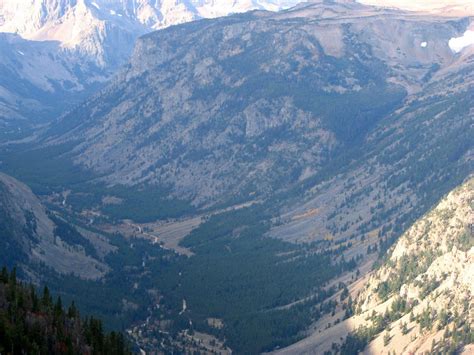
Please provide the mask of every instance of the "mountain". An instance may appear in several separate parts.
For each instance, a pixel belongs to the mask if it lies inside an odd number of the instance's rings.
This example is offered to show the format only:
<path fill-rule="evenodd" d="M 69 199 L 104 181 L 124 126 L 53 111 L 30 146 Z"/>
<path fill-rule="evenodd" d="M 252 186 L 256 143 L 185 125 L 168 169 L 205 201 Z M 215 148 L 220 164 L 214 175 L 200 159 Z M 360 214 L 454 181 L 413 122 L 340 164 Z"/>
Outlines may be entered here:
<path fill-rule="evenodd" d="M 37 0 L 20 2 L 5 0 L 0 8 L 2 21 L 0 28 L 0 32 L 15 33 L 25 39 L 35 41 L 54 41 L 63 49 L 73 51 L 75 55 L 93 62 L 103 68 L 120 65 L 126 60 L 136 38 L 147 31 L 147 27 L 134 18 L 127 16 L 112 15 L 108 10 L 100 10 L 95 2 L 81 0 L 77 1 L 73 0 L 68 1 L 60 0 L 49 1 L 45 0 Z M 122 2 L 118 1 L 110 4 L 120 6 Z"/>
<path fill-rule="evenodd" d="M 146 352 L 212 352 L 252 354 L 309 345 L 309 350 L 341 347 L 345 336 L 356 329 L 346 322 L 363 304 L 356 294 L 374 264 L 408 227 L 473 172 L 472 114 L 474 98 L 473 48 L 469 41 L 473 18 L 372 7 L 348 1 L 319 1 L 276 13 L 259 11 L 171 26 L 139 38 L 131 59 L 122 72 L 97 93 L 24 140 L 0 146 L 0 169 L 31 186 L 60 236 L 75 252 L 107 265 L 105 274 L 89 280 L 59 270 L 47 282 L 122 329 Z M 117 248 L 105 256 L 70 229 L 86 237 L 92 231 Z M 376 334 L 370 330 L 352 334 L 345 344 L 365 344 Z M 14 240 L 29 240 L 23 219 L 4 229 L 16 231 Z M 10 197 L 4 204 L 5 216 L 25 216 L 20 204 L 14 214 L 9 207 L 16 198 Z M 317 344 L 310 338 L 297 342 L 316 329 Z M 348 285 L 357 280 L 358 290 Z"/>
<path fill-rule="evenodd" d="M 296 4 L 295 0 L 282 1 L 278 0 L 260 1 L 253 0 L 233 1 L 208 1 L 102 0 L 33 0 L 29 1 L 1 0 L 0 5 L 0 46 L 2 52 L 0 59 L 0 125 L 3 129 L 0 139 L 4 140 L 25 136 L 35 126 L 51 120 L 80 102 L 99 88 L 117 72 L 128 60 L 136 40 L 139 36 L 154 30 L 202 18 L 224 16 L 234 12 L 241 12 L 257 9 L 277 10 Z"/>
<path fill-rule="evenodd" d="M 188 202 L 192 208 L 201 209 L 224 204 L 271 198 L 285 199 L 300 194 L 295 203 L 287 202 L 277 225 L 271 231 L 272 236 L 295 240 L 320 239 L 329 233 L 346 238 L 385 227 L 394 228 L 394 218 L 406 218 L 420 206 L 427 206 L 462 180 L 472 168 L 472 129 L 469 118 L 472 107 L 472 46 L 457 54 L 449 48 L 449 39 L 461 37 L 469 25 L 469 19 L 448 18 L 386 10 L 350 3 L 304 5 L 278 14 L 261 12 L 187 24 L 148 34 L 139 39 L 128 68 L 102 91 L 54 123 L 42 136 L 42 146 L 57 148 L 62 157 L 93 173 L 107 186 L 117 185 L 166 191 L 167 196 Z M 358 216 L 348 212 L 355 209 L 360 211 Z M 304 214 L 317 209 L 315 214 Z"/>
<path fill-rule="evenodd" d="M 2 136 L 4 140 L 25 136 L 35 127 L 51 120 L 87 97 L 103 85 L 120 67 L 127 60 L 136 37 L 147 32 L 146 26 L 119 17 L 113 21 L 112 17 L 99 18 L 91 4 L 83 1 L 7 1 L 0 2 L 0 26 L 2 55 L 0 59 L 0 70 L 2 74 L 0 81 L 0 123 L 4 128 Z"/>
<path fill-rule="evenodd" d="M 105 240 L 98 235 L 93 233 L 80 232 L 72 225 L 52 212 L 48 211 L 28 187 L 6 174 L 0 173 L 0 255 L 2 262 L 8 262 L 8 265 L 17 267 L 21 271 L 23 276 L 31 280 L 42 280 L 41 274 L 49 269 L 61 274 L 72 274 L 84 279 L 96 280 L 104 276 L 110 268 L 103 262 L 103 257 L 114 248 Z"/>
<path fill-rule="evenodd" d="M 389 251 L 380 264 L 366 278 L 349 283 L 331 299 L 341 301 L 335 312 L 319 320 L 308 337 L 289 347 L 276 352 L 281 354 L 333 352 L 343 354 L 362 354 L 421 353 L 459 353 L 468 354 L 472 352 L 474 318 L 472 314 L 473 300 L 474 237 L 472 228 L 474 212 L 474 179 L 471 177 L 444 197 L 434 208 L 420 218 L 406 231 Z"/>
<path fill-rule="evenodd" d="M 451 192 L 434 208 L 420 219 L 407 231 L 401 237 L 390 251 L 384 263 L 370 277 L 362 292 L 355 300 L 356 314 L 372 315 L 368 327 L 377 325 L 378 317 L 384 317 L 385 331 L 369 342 L 366 352 L 396 351 L 411 352 L 437 351 L 435 352 L 459 351 L 465 345 L 474 343 L 474 319 L 472 314 L 474 289 L 474 179 L 470 178 L 462 185 Z"/>
<path fill-rule="evenodd" d="M 73 53 L 62 50 L 57 42 L 49 41 L 32 41 L 26 40 L 15 34 L 0 33 L 0 46 L 2 54 L 0 58 L 0 124 L 1 130 L 0 139 L 14 138 L 28 133 L 32 125 L 40 125 L 57 116 L 69 108 L 71 104 L 79 102 L 96 90 L 108 79 L 111 73 L 101 69 L 91 62 L 84 61 Z"/>
<path fill-rule="evenodd" d="M 140 36 L 151 31 L 203 18 L 211 18 L 258 9 L 276 11 L 296 5 L 299 0 L 255 0 L 225 1 L 203 0 L 180 1 L 134 0 L 35 0 L 27 1 L 1 0 L 0 5 L 0 32 L 9 33 L 1 36 L 2 57 L 0 63 L 0 124 L 3 129 L 0 139 L 7 140 L 22 137 L 31 132 L 32 127 L 51 120 L 80 102 L 99 88 L 117 72 L 128 60 L 136 39 Z M 463 14 L 472 13 L 472 5 L 463 0 L 459 0 L 455 4 L 436 1 L 424 3 L 416 7 L 400 1 L 385 4 L 413 10 L 429 10 L 444 14 L 450 13 Z"/>
<path fill-rule="evenodd" d="M 272 0 L 264 1 L 250 0 L 228 1 L 199 0 L 185 1 L 129 0 L 37 0 L 25 1 L 3 0 L 0 4 L 0 32 L 16 33 L 25 39 L 37 41 L 56 41 L 65 49 L 74 50 L 75 54 L 84 56 L 94 60 L 96 64 L 102 67 L 119 65 L 124 63 L 128 58 L 136 38 L 144 33 L 174 25 L 203 18 L 210 18 L 228 15 L 232 13 L 244 12 L 256 9 L 264 9 L 276 11 L 296 4 L 297 0 Z"/>
<path fill-rule="evenodd" d="M 0 32 L 15 33 L 27 40 L 42 41 L 58 41 L 62 48 L 74 49 L 76 54 L 88 57 L 101 67 L 122 64 L 127 59 L 135 40 L 139 35 L 155 30 L 199 19 L 226 16 L 233 13 L 240 13 L 252 10 L 263 10 L 276 11 L 292 7 L 300 2 L 299 0 L 191 0 L 187 1 L 127 0 L 31 0 L 27 1 L 1 0 L 0 5 Z M 383 5 L 412 10 L 436 11 L 448 7 L 461 9 L 466 16 L 472 9 L 472 4 L 465 0 L 449 1 L 428 1 L 415 4 L 398 0 L 390 2 L 384 2 Z M 376 0 L 365 0 L 366 3 L 380 5 Z"/>

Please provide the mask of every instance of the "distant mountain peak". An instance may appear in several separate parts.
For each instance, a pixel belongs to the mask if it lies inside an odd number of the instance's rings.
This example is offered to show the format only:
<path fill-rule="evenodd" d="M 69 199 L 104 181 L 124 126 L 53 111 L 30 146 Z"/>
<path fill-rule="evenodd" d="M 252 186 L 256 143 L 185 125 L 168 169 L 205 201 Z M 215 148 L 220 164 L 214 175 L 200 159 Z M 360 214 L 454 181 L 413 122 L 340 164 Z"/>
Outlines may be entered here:
<path fill-rule="evenodd" d="M 290 7 L 300 0 L 121 0 L 0 0 L 0 31 L 8 34 L 0 38 L 0 46 L 2 53 L 0 60 L 0 99 L 0 124 L 20 118 L 27 122 L 33 121 L 37 118 L 54 117 L 61 111 L 53 108 L 52 102 L 65 102 L 69 105 L 76 103 L 98 87 L 115 73 L 129 58 L 136 40 L 139 36 L 152 31 L 202 18 L 215 17 L 256 9 L 275 10 Z M 9 132 L 14 132 L 18 129 L 6 123 Z M 12 85 L 11 82 L 22 82 L 22 85 Z M 18 39 L 12 42 L 13 35 L 17 35 Z M 50 100 L 52 94 L 57 95 L 56 99 Z"/>
<path fill-rule="evenodd" d="M 144 33 L 174 25 L 202 18 L 211 18 L 258 9 L 275 11 L 295 5 L 299 0 L 161 0 L 36 0 L 27 1 L 2 0 L 0 4 L 0 32 L 7 32 L 16 33 L 26 39 L 33 40 L 52 40 L 60 42 L 62 47 L 77 50 L 81 53 L 94 58 L 99 65 L 104 66 L 112 59 L 108 58 L 125 44 L 128 53 L 135 38 Z"/>

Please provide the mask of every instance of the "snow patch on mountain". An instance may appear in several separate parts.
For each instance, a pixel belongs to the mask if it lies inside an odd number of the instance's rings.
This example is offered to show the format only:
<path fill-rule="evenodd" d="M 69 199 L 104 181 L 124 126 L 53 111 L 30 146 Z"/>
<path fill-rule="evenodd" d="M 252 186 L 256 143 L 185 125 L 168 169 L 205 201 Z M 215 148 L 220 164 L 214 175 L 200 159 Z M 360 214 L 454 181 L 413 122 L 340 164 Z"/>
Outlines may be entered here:
<path fill-rule="evenodd" d="M 474 31 L 468 30 L 460 37 L 454 37 L 449 40 L 449 46 L 453 52 L 458 53 L 462 51 L 465 48 L 474 44 Z"/>

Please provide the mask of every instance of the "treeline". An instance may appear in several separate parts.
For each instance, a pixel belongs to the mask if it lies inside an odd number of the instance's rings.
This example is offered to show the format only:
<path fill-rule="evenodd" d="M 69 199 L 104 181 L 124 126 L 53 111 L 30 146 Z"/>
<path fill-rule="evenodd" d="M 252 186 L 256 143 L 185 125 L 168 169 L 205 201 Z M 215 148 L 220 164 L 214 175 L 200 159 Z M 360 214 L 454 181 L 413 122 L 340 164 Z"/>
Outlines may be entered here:
<path fill-rule="evenodd" d="M 130 354 L 129 346 L 121 333 L 104 331 L 101 320 L 90 317 L 82 319 L 74 302 L 65 310 L 60 297 L 54 300 L 46 286 L 42 293 L 38 294 L 34 286 L 21 283 L 17 280 L 15 268 L 10 273 L 4 266 L 0 274 L 0 354 Z"/>

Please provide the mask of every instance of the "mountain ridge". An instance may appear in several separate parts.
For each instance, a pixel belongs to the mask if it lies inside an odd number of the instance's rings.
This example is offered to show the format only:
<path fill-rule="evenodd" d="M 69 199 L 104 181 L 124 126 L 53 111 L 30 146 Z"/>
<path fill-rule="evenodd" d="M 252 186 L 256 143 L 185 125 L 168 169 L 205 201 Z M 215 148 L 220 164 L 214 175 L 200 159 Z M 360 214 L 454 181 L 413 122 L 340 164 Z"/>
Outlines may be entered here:
<path fill-rule="evenodd" d="M 0 124 L 3 130 L 0 135 L 1 142 L 32 134 L 32 130 L 57 117 L 95 92 L 116 74 L 128 60 L 136 39 L 145 33 L 170 26 L 207 17 L 225 16 L 233 12 L 240 12 L 256 9 L 268 9 L 277 10 L 295 4 L 294 0 L 271 0 L 267 1 L 245 0 L 235 2 L 193 1 L 118 0 L 35 0 L 29 1 L 1 0 L 0 5 L 0 45 L 3 53 L 0 64 Z"/>
<path fill-rule="evenodd" d="M 285 27 L 285 21 L 306 12 L 319 15 L 324 6 L 314 5 L 276 15 L 242 15 L 209 22 L 197 22 L 146 35 L 139 40 L 129 68 L 106 89 L 65 118 L 59 119 L 45 136 L 47 144 L 65 143 L 78 136 L 91 137 L 103 134 L 100 143 L 80 142 L 75 149 L 76 162 L 86 167 L 97 166 L 99 173 L 116 175 L 108 181 L 128 185 L 147 183 L 161 179 L 186 184 L 184 176 L 175 175 L 178 168 L 183 175 L 188 173 L 177 166 L 158 174 L 150 164 L 164 165 L 170 154 L 180 154 L 172 140 L 155 150 L 149 150 L 159 136 L 171 140 L 159 132 L 176 125 L 187 125 L 186 117 L 196 115 L 196 110 L 203 110 L 199 125 L 205 126 L 206 116 L 211 113 L 214 123 L 218 124 L 220 112 L 227 106 L 240 103 L 232 124 L 227 123 L 227 129 L 216 131 L 220 136 L 212 138 L 200 148 L 197 140 L 190 137 L 199 133 L 196 119 L 190 126 L 190 131 L 174 128 L 176 134 L 189 134 L 179 139 L 195 147 L 196 154 L 208 154 L 213 144 L 223 145 L 234 139 L 242 147 L 230 154 L 245 154 L 241 149 L 251 149 L 251 141 L 292 124 L 291 116 L 297 117 L 298 124 L 311 125 L 318 146 L 313 146 L 314 156 L 308 156 L 309 161 L 324 163 L 318 152 L 325 150 L 327 155 L 336 149 L 347 149 L 347 140 L 357 139 L 355 132 L 360 129 L 360 136 L 366 135 L 364 124 L 372 128 L 370 120 L 392 114 L 391 109 L 416 98 L 416 92 L 441 83 L 448 77 L 441 76 L 443 72 L 449 73 L 452 64 L 458 60 L 447 45 L 448 39 L 464 30 L 467 20 L 452 21 L 436 19 L 433 26 L 443 23 L 453 27 L 439 27 L 445 39 L 440 41 L 437 36 L 425 29 L 423 34 L 413 36 L 407 29 L 403 52 L 389 52 L 392 38 L 375 37 L 371 31 L 378 31 L 381 20 L 373 20 L 371 29 L 359 36 L 360 48 L 355 48 L 345 44 L 344 36 L 354 35 L 349 31 L 344 34 L 337 28 L 338 19 L 321 19 L 316 31 L 310 32 L 306 20 L 301 20 L 301 29 L 295 29 L 284 37 L 269 31 L 275 18 Z M 343 103 L 346 99 L 368 96 L 377 84 L 381 96 L 386 95 L 375 110 L 371 102 L 359 109 L 369 111 L 367 122 L 350 121 L 350 115 L 358 112 L 331 112 L 345 121 L 333 123 L 321 101 L 330 98 Z M 268 97 L 257 98 L 240 97 L 243 88 L 255 89 L 250 73 L 264 81 L 269 94 L 275 96 L 272 102 Z M 134 149 L 146 149 L 140 154 L 146 161 L 135 161 L 135 167 L 129 166 L 125 175 L 113 167 L 122 156 L 133 154 Z M 78 112 L 100 105 L 100 101 L 111 102 L 111 96 L 120 94 L 121 104 L 98 115 L 90 115 L 86 118 Z M 368 64 L 362 59 L 348 56 L 343 52 L 360 51 L 365 55 L 362 48 L 369 43 L 377 57 L 369 64 L 375 68 L 368 77 Z M 252 37 L 269 36 L 289 44 L 274 48 L 260 47 L 252 42 Z M 197 33 L 222 39 L 218 47 L 206 49 L 203 41 L 200 49 L 193 47 L 192 41 L 199 40 Z M 295 168 L 296 180 L 314 176 L 318 171 L 316 166 Z M 396 16 L 412 18 L 412 15 L 381 13 L 377 10 L 362 7 L 361 13 L 373 11 L 383 18 L 393 16 L 393 28 L 400 26 Z M 274 62 L 267 62 L 262 58 L 245 57 L 252 50 L 274 52 Z M 137 135 L 120 146 L 112 145 L 112 141 L 122 141 L 133 129 L 133 125 L 143 136 L 139 144 Z M 312 72 L 315 84 L 297 82 L 298 70 Z M 346 72 L 338 73 L 330 85 L 324 82 L 337 69 L 337 65 L 346 66 Z M 288 43 L 294 40 L 302 41 L 301 55 Z M 101 120 L 107 125 L 90 135 L 87 130 L 100 125 L 96 120 Z M 270 173 L 268 162 L 262 162 L 261 167 L 254 172 Z M 130 90 L 138 80 L 145 80 L 147 87 Z M 292 70 L 289 60 L 299 61 L 301 69 Z M 253 35 L 240 27 L 247 23 L 252 25 Z M 238 57 L 242 64 L 238 69 L 229 69 Z M 281 150 L 279 143 L 270 141 L 269 149 Z M 357 31 L 359 12 L 350 20 Z M 419 97 L 419 102 L 435 98 L 427 94 Z M 464 87 L 469 88 L 471 76 L 466 74 Z M 404 26 L 414 26 L 419 17 L 415 17 Z M 324 33 L 333 35 L 332 43 L 326 42 Z M 469 65 L 469 56 L 455 66 Z M 179 37 L 181 54 L 174 54 Z M 133 95 L 136 102 L 140 101 L 140 111 L 130 99 Z M 250 38 L 235 44 L 239 35 Z M 263 157 L 271 155 L 271 150 L 259 152 Z M 192 198 L 198 191 L 190 191 L 186 198 Z M 428 49 L 420 45 L 425 41 L 429 41 Z M 255 59 L 260 67 L 251 69 Z M 282 84 L 287 79 L 294 88 Z M 212 186 L 218 187 L 222 182 L 213 181 Z M 212 93 L 220 94 L 206 102 Z M 401 70 L 393 63 L 404 63 Z M 201 185 L 201 194 L 209 189 Z M 329 32 L 332 20 L 336 24 Z M 307 40 L 317 41 L 317 47 Z M 100 153 L 105 155 L 99 164 Z M 172 87 L 169 80 L 176 80 Z M 175 120 L 178 115 L 183 123 Z M 182 39 L 185 33 L 190 39 Z M 118 149 L 126 149 L 121 152 L 113 152 Z M 319 65 L 322 71 L 315 72 Z M 406 92 L 412 95 L 405 99 Z M 348 123 L 355 125 L 349 129 Z M 221 91 L 225 87 L 228 93 Z M 189 189 L 183 184 L 183 190 Z M 348 83 L 349 78 L 355 83 Z"/>
<path fill-rule="evenodd" d="M 212 1 L 166 1 L 160 2 L 152 0 L 98 0 L 94 1 L 84 0 L 33 0 L 32 4 L 7 0 L 3 0 L 0 9 L 0 16 L 3 20 L 0 24 L 0 32 L 7 32 L 16 33 L 29 40 L 51 40 L 58 41 L 63 48 L 73 50 L 80 55 L 84 55 L 96 61 L 99 66 L 116 65 L 125 61 L 135 38 L 144 33 L 174 25 L 202 18 L 212 18 L 226 15 L 237 12 L 243 12 L 256 9 L 267 9 L 278 10 L 297 3 L 293 1 L 256 1 L 252 0 L 232 1 L 223 4 Z"/>
<path fill-rule="evenodd" d="M 460 184 L 474 171 L 474 156 L 472 115 L 474 98 L 474 51 L 470 44 L 452 47 L 452 39 L 463 39 L 474 19 L 371 7 L 348 1 L 334 2 L 326 1 L 306 4 L 278 13 L 259 11 L 191 22 L 150 33 L 139 38 L 131 62 L 104 88 L 26 140 L 3 145 L 0 153 L 1 169 L 33 187 L 42 203 L 21 183 L 0 175 L 0 188 L 10 182 L 33 202 L 25 203 L 8 189 L 0 191 L 0 213 L 15 221 L 14 239 L 23 243 L 16 249 L 40 257 L 31 220 L 46 225 L 48 247 L 71 253 L 82 262 L 103 266 L 93 281 L 71 276 L 52 258 L 49 265 L 61 275 L 50 280 L 67 294 L 78 293 L 89 307 L 128 327 L 128 334 L 145 350 L 179 351 L 223 348 L 245 353 L 279 350 L 315 330 L 319 332 L 282 352 L 296 349 L 349 350 L 368 344 L 370 349 L 394 349 L 403 325 L 394 324 L 386 335 L 382 330 L 413 304 L 391 297 L 399 293 L 385 276 L 401 274 L 395 260 L 381 267 L 388 271 L 372 278 L 366 291 L 348 284 L 365 274 L 378 255 L 383 255 L 399 237 L 415 231 L 424 246 L 419 220 L 448 192 Z M 454 250 L 446 243 L 445 256 L 426 270 L 414 270 L 432 279 L 443 265 L 452 275 L 465 275 L 471 258 L 462 250 Z M 409 325 L 427 330 L 433 314 L 421 306 Z M 439 285 L 425 288 L 409 280 L 402 295 L 414 295 L 433 294 Z M 465 341 L 464 324 L 451 332 Z M 457 217 L 467 221 L 464 211 L 449 223 L 459 231 Z M 430 344 L 423 336 L 417 338 L 423 349 Z M 102 241 L 105 252 L 100 253 L 96 238 Z M 431 237 L 425 249 L 429 249 L 436 239 Z M 98 303 L 105 291 L 106 305 Z M 341 337 L 353 332 L 343 345 Z M 366 325 L 359 332 L 351 325 Z"/>

